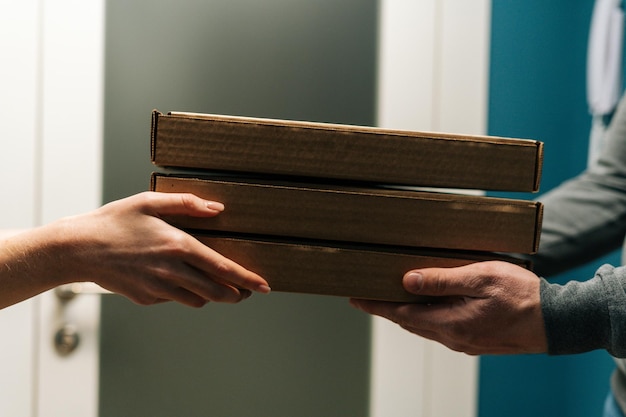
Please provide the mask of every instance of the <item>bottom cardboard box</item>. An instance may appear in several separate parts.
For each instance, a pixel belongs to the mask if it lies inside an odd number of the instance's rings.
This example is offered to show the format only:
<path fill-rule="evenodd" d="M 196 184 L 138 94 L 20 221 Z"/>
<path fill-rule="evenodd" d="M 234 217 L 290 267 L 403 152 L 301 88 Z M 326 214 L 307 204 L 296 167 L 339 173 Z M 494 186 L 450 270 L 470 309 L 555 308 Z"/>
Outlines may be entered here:
<path fill-rule="evenodd" d="M 411 269 L 429 267 L 454 267 L 485 260 L 504 260 L 529 268 L 529 264 L 524 261 L 497 254 L 486 254 L 405 248 L 395 248 L 366 245 L 352 245 L 326 244 L 274 239 L 266 239 L 224 235 L 214 235 L 193 233 L 196 238 L 216 251 L 264 277 L 270 285 L 273 291 L 326 295 L 400 302 L 434 302 L 432 297 L 417 296 L 406 291 L 402 285 L 403 275 Z"/>

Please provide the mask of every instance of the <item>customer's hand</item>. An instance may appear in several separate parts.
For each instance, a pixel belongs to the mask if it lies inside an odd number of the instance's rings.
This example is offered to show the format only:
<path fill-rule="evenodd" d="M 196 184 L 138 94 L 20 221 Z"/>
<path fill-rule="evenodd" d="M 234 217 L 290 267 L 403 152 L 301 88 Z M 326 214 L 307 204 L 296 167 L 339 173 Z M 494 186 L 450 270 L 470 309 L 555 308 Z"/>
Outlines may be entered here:
<path fill-rule="evenodd" d="M 266 293 L 271 290 L 263 278 L 217 253 L 188 234 L 166 223 L 161 217 L 171 215 L 182 215 L 200 217 L 217 216 L 225 207 L 219 203 L 206 201 L 190 194 L 158 193 L 146 192 L 110 203 L 92 212 L 62 219 L 48 225 L 12 236 L 0 244 L 0 307 L 4 307 L 63 283 L 82 281 L 92 281 L 111 291 L 125 296 L 138 304 L 147 305 L 171 300 L 199 308 L 208 301 L 237 302 L 249 297 L 251 291 Z"/>

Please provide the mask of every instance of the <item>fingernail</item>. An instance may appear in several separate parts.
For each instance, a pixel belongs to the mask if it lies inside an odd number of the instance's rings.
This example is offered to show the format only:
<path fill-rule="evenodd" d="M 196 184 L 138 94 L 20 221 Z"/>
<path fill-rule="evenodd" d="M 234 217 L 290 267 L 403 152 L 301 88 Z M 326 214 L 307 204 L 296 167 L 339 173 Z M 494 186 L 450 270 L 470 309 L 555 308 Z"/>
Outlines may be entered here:
<path fill-rule="evenodd" d="M 267 285 L 259 285 L 261 286 L 257 287 L 257 291 L 264 294 L 268 294 L 271 292 L 271 288 Z"/>
<path fill-rule="evenodd" d="M 216 211 L 220 211 L 218 212 L 224 211 L 225 207 L 222 203 L 211 201 L 206 201 L 206 207 L 211 210 Z"/>
<path fill-rule="evenodd" d="M 412 271 L 406 274 L 404 278 L 404 285 L 407 290 L 412 291 L 420 291 L 423 286 L 423 275 L 419 272 Z"/>

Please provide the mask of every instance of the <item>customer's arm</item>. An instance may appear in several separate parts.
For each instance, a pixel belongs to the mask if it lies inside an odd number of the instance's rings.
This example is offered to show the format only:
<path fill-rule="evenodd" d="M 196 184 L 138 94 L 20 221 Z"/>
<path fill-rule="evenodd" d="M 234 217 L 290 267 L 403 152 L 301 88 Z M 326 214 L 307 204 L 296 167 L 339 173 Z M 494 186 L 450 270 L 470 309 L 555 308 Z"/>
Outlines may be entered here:
<path fill-rule="evenodd" d="M 208 202 L 189 194 L 171 194 L 147 192 L 108 204 L 97 210 L 85 214 L 61 219 L 47 225 L 18 233 L 5 232 L 0 240 L 0 308 L 8 306 L 65 283 L 81 281 L 92 281 L 109 290 L 123 295 L 137 303 L 144 305 L 172 300 L 197 308 L 209 301 L 237 302 L 247 297 L 251 291 L 269 293 L 269 287 L 263 278 L 215 252 L 184 232 L 166 223 L 160 217 L 174 214 L 201 217 L 211 217 L 219 214 L 224 208 L 220 203 Z"/>

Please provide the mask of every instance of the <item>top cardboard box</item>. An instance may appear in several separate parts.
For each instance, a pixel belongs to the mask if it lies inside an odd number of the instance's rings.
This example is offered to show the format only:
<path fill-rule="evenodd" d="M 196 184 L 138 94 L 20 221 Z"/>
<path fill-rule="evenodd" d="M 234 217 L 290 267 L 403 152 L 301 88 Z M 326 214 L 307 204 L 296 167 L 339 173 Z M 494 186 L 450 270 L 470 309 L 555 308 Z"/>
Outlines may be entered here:
<path fill-rule="evenodd" d="M 412 186 L 531 192 L 538 191 L 543 161 L 543 143 L 534 140 L 381 129 L 381 128 L 190 113 L 170 113 L 166 115 L 155 110 L 152 118 L 151 141 L 151 159 L 154 164 L 161 167 L 319 178 Z"/>

